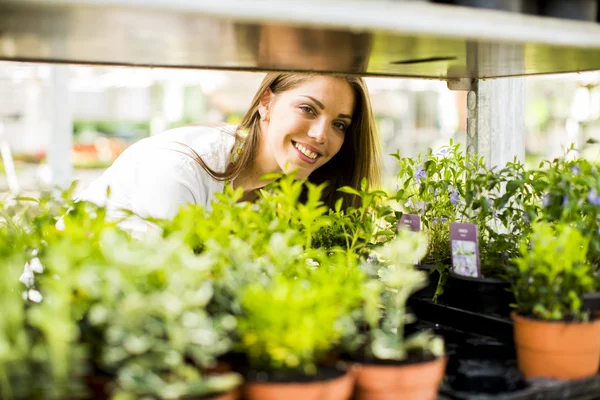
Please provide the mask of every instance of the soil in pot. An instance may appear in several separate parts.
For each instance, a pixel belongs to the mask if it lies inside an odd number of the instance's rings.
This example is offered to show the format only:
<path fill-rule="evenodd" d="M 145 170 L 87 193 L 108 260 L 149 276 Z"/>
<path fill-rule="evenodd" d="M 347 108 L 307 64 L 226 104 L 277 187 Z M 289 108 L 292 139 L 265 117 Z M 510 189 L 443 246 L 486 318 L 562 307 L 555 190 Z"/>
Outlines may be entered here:
<path fill-rule="evenodd" d="M 356 400 L 390 400 L 394 399 L 413 400 L 422 400 L 437 399 L 439 386 L 443 378 L 446 364 L 446 357 L 434 358 L 424 358 L 419 354 L 409 354 L 408 359 L 403 361 L 373 360 L 360 362 L 356 368 Z"/>
<path fill-rule="evenodd" d="M 293 371 L 276 371 L 272 372 L 256 371 L 248 371 L 247 380 L 244 386 L 244 399 L 249 400 L 333 400 L 349 400 L 352 394 L 354 383 L 354 374 L 350 371 L 342 371 L 336 368 L 326 367 L 320 367 L 315 375 L 306 375 Z"/>
<path fill-rule="evenodd" d="M 594 375 L 598 372 L 598 361 L 600 357 L 600 319 L 589 322 L 546 321 L 522 316 L 513 311 L 512 316 L 514 323 L 514 336 L 517 349 L 517 358 L 519 368 L 527 378 L 541 377 L 559 379 L 577 379 L 584 378 Z"/>
<path fill-rule="evenodd" d="M 510 304 L 515 302 L 514 295 L 509 291 L 510 287 L 510 283 L 505 280 L 497 278 L 476 278 L 463 276 L 450 271 L 448 275 L 446 287 L 444 295 L 444 300 L 448 305 L 466 310 L 488 314 L 496 314 L 501 316 L 508 317 L 511 311 Z"/>

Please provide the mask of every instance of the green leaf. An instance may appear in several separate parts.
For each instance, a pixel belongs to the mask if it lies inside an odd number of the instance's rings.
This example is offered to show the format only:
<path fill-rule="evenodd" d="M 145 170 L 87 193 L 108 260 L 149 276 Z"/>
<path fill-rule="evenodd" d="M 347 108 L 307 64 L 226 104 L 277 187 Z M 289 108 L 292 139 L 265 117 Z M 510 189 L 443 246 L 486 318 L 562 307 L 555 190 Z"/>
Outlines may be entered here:
<path fill-rule="evenodd" d="M 399 201 L 404 199 L 405 192 L 406 191 L 402 189 L 396 192 L 395 200 Z"/>
<path fill-rule="evenodd" d="M 337 189 L 338 191 L 349 194 L 353 194 L 359 196 L 361 196 L 360 192 L 359 192 L 353 188 L 348 186 L 344 186 Z"/>
<path fill-rule="evenodd" d="M 40 200 L 32 197 L 23 196 L 19 196 L 15 198 L 15 200 L 20 201 L 28 201 L 38 203 L 40 203 Z"/>

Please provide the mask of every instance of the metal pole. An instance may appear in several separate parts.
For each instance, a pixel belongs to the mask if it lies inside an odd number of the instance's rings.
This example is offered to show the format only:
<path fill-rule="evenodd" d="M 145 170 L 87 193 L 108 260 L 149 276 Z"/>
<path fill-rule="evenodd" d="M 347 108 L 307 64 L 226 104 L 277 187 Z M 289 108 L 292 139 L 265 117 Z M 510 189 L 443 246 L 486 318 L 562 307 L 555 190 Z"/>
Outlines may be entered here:
<path fill-rule="evenodd" d="M 475 115 L 476 121 L 476 131 L 471 137 L 472 144 L 476 150 L 484 159 L 488 167 L 502 166 L 516 157 L 518 161 L 525 162 L 525 113 L 524 78 L 505 78 L 493 80 L 479 80 L 475 86 L 475 91 L 469 92 L 469 96 L 476 99 Z"/>
<path fill-rule="evenodd" d="M 502 166 L 516 157 L 521 162 L 525 162 L 525 79 L 521 78 L 475 79 L 462 78 L 448 80 L 448 88 L 452 90 L 467 90 L 467 152 L 476 153 L 483 157 L 488 167 Z M 467 42 L 467 73 L 471 76 L 485 76 L 489 68 L 504 59 L 509 59 L 516 63 L 523 64 L 524 56 L 524 49 L 522 45 L 502 46 L 484 46 L 476 42 Z"/>
<path fill-rule="evenodd" d="M 71 112 L 70 95 L 68 85 L 68 66 L 64 65 L 55 65 L 51 67 L 50 86 L 50 103 L 51 138 L 48 150 L 48 160 L 51 172 L 51 182 L 52 186 L 64 189 L 70 185 L 73 171 L 71 154 L 73 141 L 72 137 L 73 127 Z"/>

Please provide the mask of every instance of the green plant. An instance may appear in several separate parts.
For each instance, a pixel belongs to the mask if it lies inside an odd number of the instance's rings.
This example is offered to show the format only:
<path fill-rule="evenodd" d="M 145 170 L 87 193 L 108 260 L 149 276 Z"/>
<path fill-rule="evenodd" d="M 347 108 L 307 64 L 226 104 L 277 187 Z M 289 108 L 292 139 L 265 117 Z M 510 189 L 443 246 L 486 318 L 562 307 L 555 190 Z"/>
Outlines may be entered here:
<path fill-rule="evenodd" d="M 339 320 L 359 301 L 358 294 L 363 273 L 357 266 L 357 258 L 354 252 L 347 252 L 344 247 L 323 249 L 315 242 L 323 228 L 334 226 L 334 218 L 325 215 L 326 209 L 320 199 L 323 187 L 297 180 L 292 176 L 277 176 L 278 180 L 261 191 L 255 203 L 239 203 L 242 193 L 229 187 L 213 202 L 211 213 L 199 207 L 183 208 L 173 221 L 161 221 L 166 237 L 179 236 L 200 254 L 213 260 L 214 297 L 208 307 L 212 313 L 227 312 L 239 318 L 239 329 L 231 335 L 238 348 L 248 354 L 252 365 L 256 369 L 313 373 L 320 357 L 338 341 L 342 330 Z"/>
<path fill-rule="evenodd" d="M 566 156 L 574 149 L 571 145 L 565 157 L 541 162 L 537 171 L 533 171 L 530 176 L 531 184 L 538 192 L 541 199 L 541 206 L 536 216 L 541 221 L 570 224 L 575 227 L 585 236 L 590 238 L 590 245 L 587 255 L 588 259 L 597 274 L 600 269 L 600 175 L 596 165 L 584 159 L 567 160 Z"/>
<path fill-rule="evenodd" d="M 240 347 L 248 354 L 251 366 L 255 369 L 283 373 L 290 370 L 306 374 L 316 373 L 316 365 L 329 350 L 339 341 L 343 332 L 340 320 L 353 308 L 357 307 L 360 300 L 359 291 L 365 275 L 357 268 L 355 257 L 339 251 L 328 256 L 323 250 L 310 250 L 304 255 L 291 261 L 295 266 L 277 265 L 276 270 L 285 272 L 277 273 L 267 282 L 253 282 L 244 289 L 241 298 L 243 313 L 239 318 Z"/>
<path fill-rule="evenodd" d="M 520 240 L 524 237 L 528 237 L 531 231 L 530 221 L 537 215 L 539 199 L 538 193 L 531 184 L 529 174 L 516 159 L 508 163 L 503 168 L 494 167 L 490 169 L 484 166 L 479 166 L 478 173 L 471 175 L 469 180 L 465 182 L 465 197 L 459 211 L 463 220 L 476 224 L 478 232 L 478 239 L 481 271 L 483 276 L 487 277 L 506 278 L 506 269 L 509 265 L 511 259 L 518 255 Z"/>
<path fill-rule="evenodd" d="M 413 352 L 422 357 L 441 356 L 444 350 L 443 340 L 425 331 L 406 337 L 404 330 L 406 324 L 414 321 L 414 316 L 407 312 L 406 303 L 409 296 L 426 284 L 426 273 L 414 268 L 414 261 L 422 258 L 427 250 L 427 239 L 424 234 L 400 230 L 396 238 L 377 249 L 377 262 L 366 263 L 362 266 L 372 278 L 364 287 L 362 291 L 363 303 L 361 309 L 353 313 L 358 325 L 367 328 L 360 331 L 349 331 L 350 336 L 345 342 L 347 350 L 351 353 L 360 353 L 368 359 L 392 360 L 403 361 Z"/>
<path fill-rule="evenodd" d="M 29 324 L 43 340 L 51 367 L 56 397 L 64 397 L 68 387 L 65 382 L 81 382 L 88 375 L 103 373 L 115 378 L 113 392 L 119 399 L 138 398 L 145 395 L 173 398 L 225 390 L 239 383 L 239 377 L 232 375 L 213 377 L 202 376 L 202 368 L 213 366 L 216 357 L 230 349 L 229 332 L 235 328 L 235 318 L 224 313 L 212 316 L 207 313 L 206 306 L 213 296 L 211 277 L 212 259 L 194 256 L 190 249 L 178 238 L 147 237 L 143 242 L 134 239 L 105 219 L 105 210 L 90 203 L 74 202 L 59 223 L 44 226 L 44 251 L 39 255 L 45 270 L 35 278 L 35 284 L 42 300 L 37 304 L 31 304 L 27 312 Z"/>
<path fill-rule="evenodd" d="M 484 165 L 482 159 L 471 154 L 465 154 L 459 150 L 461 146 L 450 141 L 449 146 L 444 147 L 435 152 L 431 148 L 426 155 L 419 154 L 416 158 L 401 157 L 399 152 L 391 155 L 398 160 L 400 170 L 398 176 L 398 189 L 394 199 L 402 202 L 407 212 L 420 215 L 423 227 L 429 238 L 429 247 L 423 259 L 424 264 L 436 265 L 440 264 L 448 265 L 451 259 L 448 223 L 458 221 L 462 218 L 459 210 L 467 195 L 466 184 Z"/>
<path fill-rule="evenodd" d="M 312 245 L 318 248 L 331 248 L 337 246 L 353 252 L 365 258 L 369 256 L 371 250 L 384 243 L 394 237 L 395 233 L 394 225 L 399 216 L 398 212 L 394 211 L 388 203 L 388 194 L 381 190 L 370 190 L 367 186 L 367 182 L 363 179 L 359 192 L 351 187 L 340 187 L 338 191 L 361 197 L 361 207 L 350 207 L 345 210 L 341 210 L 341 200 L 336 204 L 336 208 L 320 218 L 324 225 L 313 234 Z"/>
<path fill-rule="evenodd" d="M 555 225 L 545 222 L 538 222 L 533 224 L 533 231 L 530 242 L 526 237 L 522 241 L 520 247 L 520 255 L 513 260 L 517 267 L 513 272 L 513 289 L 516 299 L 516 305 L 519 313 L 532 316 L 546 320 L 563 320 L 586 321 L 590 318 L 590 311 L 582 308 L 582 295 L 594 290 L 594 279 L 591 275 L 590 266 L 586 259 L 586 255 L 590 239 L 583 236 L 579 230 L 566 224 L 560 223 Z"/>
<path fill-rule="evenodd" d="M 0 219 L 0 269 L 3 277 L 0 281 L 0 302 L 3 310 L 0 316 L 0 397 L 7 399 L 21 397 L 28 397 L 32 395 L 31 391 L 21 392 L 28 387 L 24 384 L 30 377 L 28 359 L 30 344 L 30 339 L 25 326 L 26 314 L 22 294 L 22 285 L 19 280 L 25 261 L 23 249 L 15 234 L 12 223 L 11 207 L 4 203 L 0 203 L 0 209 L 2 213 Z"/>
<path fill-rule="evenodd" d="M 0 392 L 3 398 L 39 398 L 60 397 L 68 391 L 75 393 L 77 385 L 67 379 L 64 360 L 71 354 L 78 352 L 78 348 L 73 349 L 73 353 L 56 355 L 57 344 L 52 335 L 48 334 L 37 325 L 36 314 L 37 304 L 43 297 L 36 285 L 35 275 L 43 273 L 43 266 L 37 257 L 45 250 L 48 231 L 54 227 L 59 216 L 67 207 L 63 196 L 68 196 L 69 189 L 58 196 L 46 192 L 38 199 L 19 197 L 0 204 L 0 268 L 4 276 L 0 297 L 5 311 L 0 316 L 0 350 Z M 60 321 L 57 321 L 57 331 L 60 330 Z"/>

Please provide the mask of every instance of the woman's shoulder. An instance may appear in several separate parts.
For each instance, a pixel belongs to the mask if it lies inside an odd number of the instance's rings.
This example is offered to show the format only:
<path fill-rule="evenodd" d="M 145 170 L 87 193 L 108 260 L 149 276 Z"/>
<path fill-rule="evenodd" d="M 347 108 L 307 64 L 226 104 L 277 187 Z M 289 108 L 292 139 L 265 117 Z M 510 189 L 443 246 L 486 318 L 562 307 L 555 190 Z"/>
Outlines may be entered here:
<path fill-rule="evenodd" d="M 200 156 L 203 160 L 211 169 L 218 170 L 224 170 L 235 142 L 237 125 L 206 125 L 196 124 L 168 130 L 158 135 L 145 139 L 145 146 L 152 148 L 163 150 L 171 150 L 192 158 Z"/>
<path fill-rule="evenodd" d="M 147 140 L 158 146 L 162 146 L 166 144 L 180 144 L 189 147 L 199 154 L 204 154 L 209 153 L 217 146 L 233 146 L 237 127 L 236 125 L 198 124 L 193 124 L 182 127 L 171 129 L 152 137 Z"/>

